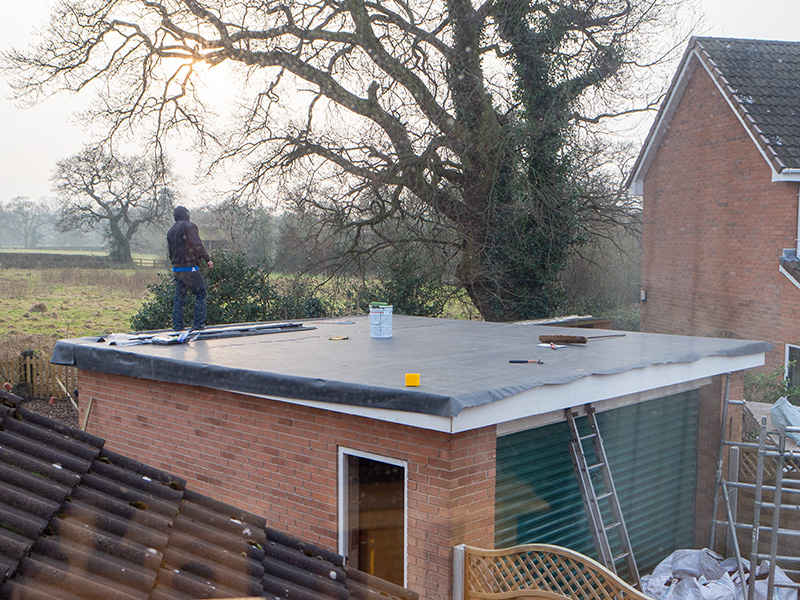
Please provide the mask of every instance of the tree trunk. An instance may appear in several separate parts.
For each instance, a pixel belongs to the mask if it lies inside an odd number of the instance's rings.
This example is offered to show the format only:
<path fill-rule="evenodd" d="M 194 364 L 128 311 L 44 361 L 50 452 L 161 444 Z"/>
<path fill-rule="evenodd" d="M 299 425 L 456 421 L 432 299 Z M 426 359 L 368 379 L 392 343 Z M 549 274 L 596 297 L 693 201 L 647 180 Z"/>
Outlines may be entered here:
<path fill-rule="evenodd" d="M 133 262 L 131 251 L 131 238 L 132 232 L 125 233 L 119 226 L 118 222 L 113 218 L 109 220 L 109 257 L 113 263 L 127 264 Z"/>

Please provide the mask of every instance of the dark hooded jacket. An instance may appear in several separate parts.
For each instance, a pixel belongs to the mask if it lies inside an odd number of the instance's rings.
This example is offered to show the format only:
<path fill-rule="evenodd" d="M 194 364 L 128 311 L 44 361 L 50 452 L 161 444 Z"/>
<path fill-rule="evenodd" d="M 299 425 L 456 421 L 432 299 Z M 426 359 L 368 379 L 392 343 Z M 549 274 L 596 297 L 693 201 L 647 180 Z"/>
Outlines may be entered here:
<path fill-rule="evenodd" d="M 211 260 L 200 238 L 197 226 L 189 220 L 189 210 L 182 206 L 174 208 L 174 216 L 175 222 L 167 234 L 167 239 L 170 259 L 173 267 L 183 267 L 198 266 L 203 262 L 207 262 Z"/>

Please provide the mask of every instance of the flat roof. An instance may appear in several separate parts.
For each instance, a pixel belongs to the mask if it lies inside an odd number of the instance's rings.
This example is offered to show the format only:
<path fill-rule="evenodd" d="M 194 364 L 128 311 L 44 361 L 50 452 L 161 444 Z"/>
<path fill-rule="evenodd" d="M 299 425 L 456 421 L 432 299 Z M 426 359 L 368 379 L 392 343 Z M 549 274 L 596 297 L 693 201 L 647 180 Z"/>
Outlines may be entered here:
<path fill-rule="evenodd" d="M 267 334 L 201 339 L 179 345 L 116 345 L 109 336 L 70 339 L 58 341 L 51 362 L 94 371 L 237 392 L 442 431 L 455 432 L 532 417 L 577 406 L 698 382 L 696 388 L 712 376 L 762 365 L 771 346 L 768 342 L 568 328 L 534 325 L 439 319 L 394 315 L 392 338 L 371 339 L 369 316 L 291 321 L 302 327 Z M 625 333 L 621 335 L 555 349 L 538 345 L 540 334 L 599 335 Z M 405 373 L 420 373 L 420 387 L 406 387 Z M 542 363 L 511 364 L 510 360 L 541 360 Z"/>

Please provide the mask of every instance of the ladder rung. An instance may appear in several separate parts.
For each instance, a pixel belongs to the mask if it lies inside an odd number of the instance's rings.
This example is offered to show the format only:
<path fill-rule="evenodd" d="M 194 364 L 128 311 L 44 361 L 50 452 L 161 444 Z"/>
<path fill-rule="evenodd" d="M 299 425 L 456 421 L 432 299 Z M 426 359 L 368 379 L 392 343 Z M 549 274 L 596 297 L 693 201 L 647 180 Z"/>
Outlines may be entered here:
<path fill-rule="evenodd" d="M 624 558 L 626 558 L 632 554 L 630 552 L 626 552 L 624 553 L 623 553 L 614 557 L 613 559 L 615 563 Z"/>
<path fill-rule="evenodd" d="M 590 405 L 587 405 L 587 416 L 589 422 L 591 433 L 582 436 L 575 421 L 578 416 L 574 411 L 565 411 L 569 423 L 572 440 L 569 447 L 578 478 L 581 495 L 587 510 L 590 514 L 590 525 L 597 551 L 603 558 L 603 562 L 610 561 L 605 566 L 613 570 L 617 561 L 627 558 L 627 566 L 631 572 L 631 576 L 637 585 L 639 580 L 638 571 L 614 490 L 609 466 L 605 460 L 602 438 Z M 603 515 L 599 508 L 598 503 L 603 500 L 609 500 L 611 509 L 617 521 L 607 526 L 603 523 Z M 618 528 L 619 546 L 616 548 L 622 552 L 616 558 L 611 551 L 607 533 Z M 587 440 L 593 440 L 595 451 L 594 459 L 602 461 L 589 466 L 586 459 L 586 453 L 583 442 Z M 598 495 L 594 489 L 592 479 L 599 470 L 603 480 L 603 492 Z"/>

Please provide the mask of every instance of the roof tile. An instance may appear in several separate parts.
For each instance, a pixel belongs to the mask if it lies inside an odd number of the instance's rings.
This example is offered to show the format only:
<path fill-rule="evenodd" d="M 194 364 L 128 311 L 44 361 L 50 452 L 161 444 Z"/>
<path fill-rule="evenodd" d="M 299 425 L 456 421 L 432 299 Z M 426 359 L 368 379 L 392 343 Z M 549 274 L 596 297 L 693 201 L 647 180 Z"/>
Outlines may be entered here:
<path fill-rule="evenodd" d="M 724 38 L 701 37 L 694 40 L 721 75 L 729 90 L 732 100 L 748 113 L 764 136 L 766 145 L 784 168 L 800 168 L 800 122 L 797 118 L 800 113 L 800 42 L 790 42 Z"/>
<path fill-rule="evenodd" d="M 254 596 L 284 600 L 310 599 L 365 600 L 375 598 L 416 599 L 415 593 L 344 567 L 341 556 L 266 527 L 265 518 L 212 499 L 187 488 L 186 480 L 103 448 L 103 440 L 20 408 L 20 399 L 2 391 L 0 401 L 0 596 L 24 600 L 92 600 L 176 600 Z"/>

